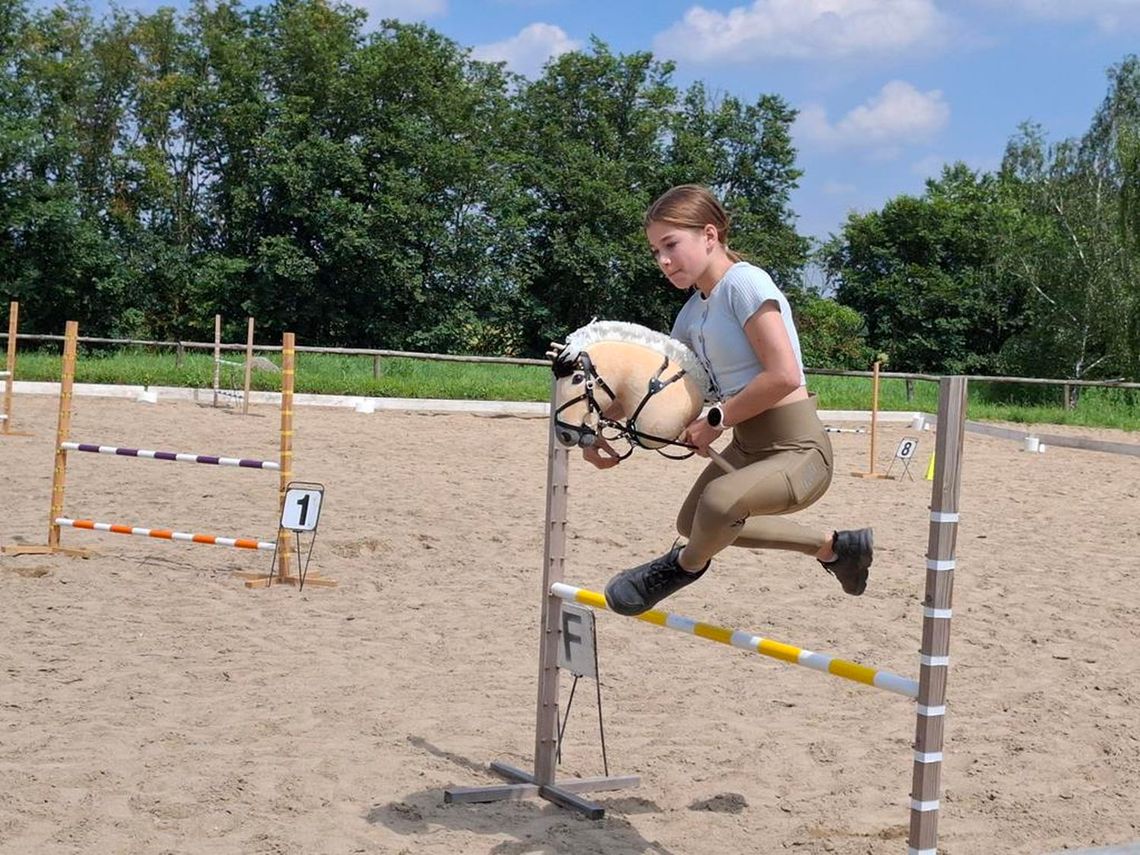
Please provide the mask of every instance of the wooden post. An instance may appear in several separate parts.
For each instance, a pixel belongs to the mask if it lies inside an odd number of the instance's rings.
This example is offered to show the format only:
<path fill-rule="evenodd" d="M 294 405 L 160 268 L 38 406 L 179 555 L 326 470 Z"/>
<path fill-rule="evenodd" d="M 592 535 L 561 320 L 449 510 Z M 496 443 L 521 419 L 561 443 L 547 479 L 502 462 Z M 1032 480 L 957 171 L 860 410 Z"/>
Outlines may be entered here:
<path fill-rule="evenodd" d="M 373 375 L 374 379 L 380 378 L 381 373 L 381 364 L 379 355 L 373 355 Z"/>
<path fill-rule="evenodd" d="M 181 369 L 183 365 L 185 356 L 185 349 L 183 341 L 178 341 L 176 345 L 176 368 Z"/>
<path fill-rule="evenodd" d="M 562 602 L 551 593 L 551 585 L 564 579 L 568 494 L 568 451 L 556 441 L 554 434 L 554 420 L 552 416 L 548 440 L 548 469 L 546 505 L 546 529 L 544 533 L 544 550 L 539 655 L 538 694 L 536 710 L 535 761 L 534 781 L 541 786 L 553 785 L 556 773 L 559 703 L 558 645 Z"/>
<path fill-rule="evenodd" d="M 21 545 L 6 547 L 1 551 L 6 554 L 40 554 L 60 552 L 73 555 L 86 556 L 90 554 L 88 550 L 60 547 L 60 528 L 55 522 L 56 518 L 62 516 L 66 478 L 67 453 L 62 446 L 69 438 L 71 414 L 71 406 L 76 359 L 78 334 L 78 322 L 68 320 L 65 330 L 65 337 L 61 365 L 60 391 L 49 519 L 47 545 Z"/>
<path fill-rule="evenodd" d="M 937 855 L 937 827 L 940 802 L 946 693 L 956 541 L 958 531 L 961 466 L 965 429 L 967 377 L 944 377 L 940 382 L 934 480 L 932 492 L 926 571 L 926 581 L 914 752 L 909 839 L 909 854 L 914 855 Z"/>
<path fill-rule="evenodd" d="M 879 378 L 880 362 L 876 360 L 873 364 L 872 393 L 872 404 L 870 434 L 870 457 L 868 474 L 875 475 L 876 451 L 877 416 L 879 395 Z"/>
<path fill-rule="evenodd" d="M 217 408 L 218 404 L 219 394 L 221 356 L 221 314 L 215 314 L 214 341 L 214 360 L 213 383 L 213 407 Z"/>
<path fill-rule="evenodd" d="M 5 434 L 11 434 L 13 385 L 16 371 L 18 317 L 19 303 L 13 300 L 10 304 L 5 374 L 4 381 L 3 410 L 3 420 L 0 424 L 0 430 Z"/>
<path fill-rule="evenodd" d="M 879 383 L 880 361 L 874 361 L 872 369 L 872 402 L 870 432 L 870 455 L 869 468 L 867 472 L 857 472 L 851 473 L 858 477 L 894 480 L 893 476 L 875 473 L 876 454 L 877 418 L 879 395 Z"/>
<path fill-rule="evenodd" d="M 281 400 L 280 447 L 279 512 L 283 511 L 287 485 L 292 481 L 293 447 L 293 403 L 295 360 L 295 335 L 291 332 L 283 333 L 281 371 L 282 377 Z M 278 580 L 283 581 L 289 577 L 290 557 L 289 532 L 281 531 L 279 535 L 278 556 Z"/>
<path fill-rule="evenodd" d="M 247 332 L 246 353 L 244 371 L 243 415 L 248 415 L 251 383 L 251 378 L 253 355 L 254 333 L 254 318 L 249 316 L 247 324 Z"/>
<path fill-rule="evenodd" d="M 558 745 L 559 703 L 559 680 L 558 649 L 561 637 L 562 601 L 550 592 L 554 583 L 562 581 L 564 573 L 568 494 L 568 450 L 557 442 L 554 431 L 555 389 L 552 381 L 548 444 L 548 464 L 539 656 L 539 664 L 534 763 L 534 775 L 498 761 L 490 763 L 491 770 L 513 783 L 445 790 L 445 802 L 490 802 L 536 795 L 562 807 L 573 809 L 592 819 L 604 818 L 605 808 L 577 794 L 596 790 L 616 790 L 640 785 L 639 776 L 620 776 L 570 779 L 556 782 Z"/>
<path fill-rule="evenodd" d="M 295 375 L 295 333 L 285 332 L 282 339 L 281 376 L 281 399 L 278 520 L 283 511 L 288 486 L 293 478 L 293 445 L 294 427 L 293 418 Z M 280 583 L 301 584 L 302 557 L 298 554 L 298 574 L 291 574 L 291 532 L 279 529 L 277 541 L 276 566 L 271 568 L 268 574 L 237 574 L 248 580 L 244 583 L 247 588 L 261 588 Z M 338 584 L 335 580 L 322 577 L 317 570 L 308 570 L 304 582 L 305 586 L 334 587 Z"/>
<path fill-rule="evenodd" d="M 1073 401 L 1070 384 L 1063 384 L 1063 407 L 1065 410 L 1069 410 L 1073 408 Z"/>
<path fill-rule="evenodd" d="M 60 528 L 54 521 L 62 516 L 66 478 L 67 453 L 62 445 L 69 440 L 71 409 L 77 350 L 78 322 L 68 320 L 65 330 L 65 338 L 61 366 L 60 392 L 54 462 L 47 545 L 15 545 L 1 548 L 0 553 L 17 555 L 60 553 L 73 556 L 88 557 L 91 553 L 89 549 L 61 547 L 60 542 Z"/>
<path fill-rule="evenodd" d="M 69 438 L 73 389 L 77 349 L 78 325 L 77 321 L 67 321 L 65 331 L 65 339 L 61 367 L 61 380 L 51 498 L 51 508 L 49 518 L 48 547 L 54 549 L 60 547 L 60 528 L 55 522 L 56 518 L 63 516 L 64 495 L 66 476 L 67 453 L 62 446 Z"/>

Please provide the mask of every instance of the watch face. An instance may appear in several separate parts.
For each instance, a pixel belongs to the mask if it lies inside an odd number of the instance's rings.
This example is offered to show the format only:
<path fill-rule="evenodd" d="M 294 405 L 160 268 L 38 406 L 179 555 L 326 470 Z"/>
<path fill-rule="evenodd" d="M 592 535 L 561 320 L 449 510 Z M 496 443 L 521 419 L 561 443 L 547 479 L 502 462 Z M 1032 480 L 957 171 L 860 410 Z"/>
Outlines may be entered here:
<path fill-rule="evenodd" d="M 719 427 L 723 419 L 723 412 L 719 404 L 713 406 L 708 413 L 707 420 L 708 424 L 713 427 Z"/>

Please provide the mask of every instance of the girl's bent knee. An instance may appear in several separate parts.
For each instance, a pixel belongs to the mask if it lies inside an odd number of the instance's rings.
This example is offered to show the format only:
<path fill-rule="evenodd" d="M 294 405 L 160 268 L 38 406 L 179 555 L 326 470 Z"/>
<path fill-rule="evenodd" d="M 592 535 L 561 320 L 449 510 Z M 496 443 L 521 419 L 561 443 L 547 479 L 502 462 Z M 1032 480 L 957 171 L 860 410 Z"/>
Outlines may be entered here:
<path fill-rule="evenodd" d="M 712 518 L 723 520 L 726 524 L 748 515 L 748 509 L 741 506 L 741 497 L 731 490 L 719 484 L 714 483 L 708 486 L 702 495 L 699 503 L 697 515 L 703 519 Z"/>

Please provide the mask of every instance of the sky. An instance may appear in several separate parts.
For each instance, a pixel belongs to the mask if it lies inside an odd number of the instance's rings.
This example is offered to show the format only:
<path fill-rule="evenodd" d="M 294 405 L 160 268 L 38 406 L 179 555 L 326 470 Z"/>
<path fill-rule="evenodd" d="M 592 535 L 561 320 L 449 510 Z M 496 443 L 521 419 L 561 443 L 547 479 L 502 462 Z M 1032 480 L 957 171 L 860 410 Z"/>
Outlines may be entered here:
<path fill-rule="evenodd" d="M 1005 146 L 1023 121 L 1038 123 L 1051 143 L 1084 134 L 1107 91 L 1107 70 L 1140 48 L 1140 0 L 707 0 L 698 4 L 687 0 L 350 0 L 368 11 L 372 23 L 388 17 L 426 23 L 484 59 L 499 60 L 531 79 L 540 74 L 544 61 L 565 51 L 586 47 L 594 35 L 616 52 L 650 51 L 677 64 L 673 82 L 682 88 L 699 79 L 711 90 L 753 102 L 762 94 L 777 94 L 800 112 L 792 132 L 803 176 L 791 200 L 800 233 L 822 240 L 839 231 L 849 211 L 873 211 L 898 194 L 922 194 L 926 178 L 938 176 L 944 164 L 963 161 L 973 169 L 991 171 L 999 167 Z M 151 10 L 160 0 L 118 0 L 121 6 Z"/>
<path fill-rule="evenodd" d="M 849 211 L 873 211 L 898 194 L 922 194 L 926 178 L 939 176 L 943 165 L 961 160 L 977 171 L 999 167 L 1005 147 L 1023 121 L 1039 123 L 1052 143 L 1083 134 L 1107 91 L 1107 70 L 1140 48 L 1140 0 L 705 0 L 699 3 L 676 0 L 357 0 L 375 21 L 385 16 L 424 22 L 475 52 L 477 58 L 501 60 L 530 78 L 537 76 L 548 57 L 586 46 L 595 35 L 617 52 L 649 51 L 678 65 L 673 81 L 682 87 L 701 79 L 711 89 L 752 102 L 762 94 L 778 94 L 800 112 L 792 132 L 803 176 L 792 200 L 799 232 L 822 240 L 839 231 Z"/>

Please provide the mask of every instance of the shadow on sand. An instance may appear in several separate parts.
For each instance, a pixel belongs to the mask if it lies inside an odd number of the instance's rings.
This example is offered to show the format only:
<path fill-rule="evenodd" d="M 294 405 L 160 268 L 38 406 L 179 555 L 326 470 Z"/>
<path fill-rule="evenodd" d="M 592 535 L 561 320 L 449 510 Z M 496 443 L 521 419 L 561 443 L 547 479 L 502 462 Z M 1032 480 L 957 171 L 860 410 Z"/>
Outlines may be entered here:
<path fill-rule="evenodd" d="M 382 825 L 395 833 L 409 837 L 428 834 L 441 829 L 500 838 L 506 835 L 514 839 L 489 842 L 489 855 L 529 855 L 573 852 L 577 855 L 621 855 L 625 853 L 656 853 L 660 855 L 677 855 L 673 851 L 645 838 L 625 819 L 624 815 L 661 812 L 661 808 L 651 800 L 627 795 L 607 798 L 605 793 L 591 793 L 591 799 L 606 807 L 607 815 L 603 820 L 589 820 L 539 799 L 479 804 L 445 804 L 442 789 L 429 789 L 408 794 L 402 801 L 372 806 L 365 818 L 371 824 Z M 485 765 L 440 748 L 419 737 L 408 737 L 412 746 L 451 763 L 464 773 L 457 785 L 470 786 L 498 781 Z"/>

